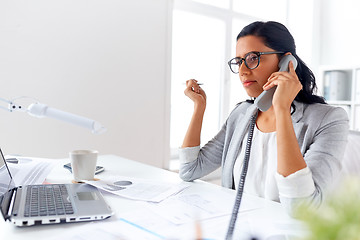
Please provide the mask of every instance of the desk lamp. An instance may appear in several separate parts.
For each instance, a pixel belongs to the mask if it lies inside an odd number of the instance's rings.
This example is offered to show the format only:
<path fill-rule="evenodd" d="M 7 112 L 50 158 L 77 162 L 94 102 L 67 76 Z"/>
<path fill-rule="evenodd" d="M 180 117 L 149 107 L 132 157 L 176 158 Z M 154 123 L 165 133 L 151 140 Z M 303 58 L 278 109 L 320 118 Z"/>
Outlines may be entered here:
<path fill-rule="evenodd" d="M 19 97 L 12 100 L 8 100 L 0 97 L 0 101 L 8 103 L 8 107 L 4 107 L 0 106 L 0 108 L 5 110 L 9 112 L 27 112 L 29 115 L 40 118 L 47 117 L 52 118 L 74 124 L 83 127 L 90 129 L 94 134 L 101 134 L 105 132 L 106 128 L 97 121 L 80 116 L 53 108 L 51 108 L 44 104 L 38 102 L 34 99 L 29 97 Z M 14 102 L 20 99 L 29 99 L 36 102 L 30 104 L 27 108 L 21 107 L 23 106 Z"/>

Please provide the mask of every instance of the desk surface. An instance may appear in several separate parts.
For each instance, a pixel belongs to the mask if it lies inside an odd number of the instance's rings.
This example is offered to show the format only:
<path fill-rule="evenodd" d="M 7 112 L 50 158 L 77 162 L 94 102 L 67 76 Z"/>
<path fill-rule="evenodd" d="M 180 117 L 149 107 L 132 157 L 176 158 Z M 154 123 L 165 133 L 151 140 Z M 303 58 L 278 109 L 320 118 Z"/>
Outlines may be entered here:
<path fill-rule="evenodd" d="M 244 198 L 253 202 L 258 205 L 257 209 L 239 213 L 238 218 L 238 223 L 250 223 L 249 228 L 251 223 L 258 222 L 260 228 L 267 227 L 269 234 L 276 234 L 280 232 L 284 232 L 298 235 L 298 231 L 291 230 L 297 222 L 289 217 L 284 211 L 280 204 L 244 194 Z M 98 165 L 105 166 L 105 171 L 97 176 L 99 178 L 110 176 L 118 175 L 136 178 L 159 180 L 172 183 L 181 183 L 178 174 L 165 170 L 112 155 L 99 156 Z M 45 225 L 21 228 L 13 226 L 10 222 L 5 222 L 0 219 L 1 239 L 44 239 L 50 236 L 61 236 L 65 231 L 79 229 L 90 223 L 79 223 L 63 224 Z M 129 200 L 110 194 L 104 194 L 104 197 L 115 213 L 111 218 L 98 222 L 105 223 L 115 223 L 125 212 L 136 211 L 142 207 L 143 202 Z M 201 181 L 195 181 L 186 189 L 179 194 L 187 194 L 191 193 L 204 194 L 209 192 L 216 193 L 216 198 L 221 199 L 226 194 L 235 196 L 235 191 L 212 184 Z M 49 175 L 46 180 L 51 183 L 71 183 L 72 174 L 61 166 L 68 161 L 68 159 L 61 159 Z M 224 224 L 217 226 L 217 234 L 210 236 L 210 232 L 214 232 L 214 225 L 211 224 L 211 220 L 207 220 L 201 223 L 203 235 L 208 238 L 215 239 L 223 239 L 227 228 L 230 216 L 224 216 Z M 179 229 L 183 228 L 184 232 L 188 232 L 189 224 L 182 226 L 177 226 L 175 231 L 179 232 Z M 224 204 L 233 205 L 233 201 L 228 198 L 224 199 Z M 130 236 L 125 239 L 137 239 Z M 151 218 L 151 216 L 144 216 L 144 218 Z M 277 224 L 282 225 L 282 227 L 275 226 Z M 183 239 L 180 235 L 177 239 Z M 289 225 L 284 227 L 284 223 Z M 277 238 L 281 240 L 286 238 Z"/>

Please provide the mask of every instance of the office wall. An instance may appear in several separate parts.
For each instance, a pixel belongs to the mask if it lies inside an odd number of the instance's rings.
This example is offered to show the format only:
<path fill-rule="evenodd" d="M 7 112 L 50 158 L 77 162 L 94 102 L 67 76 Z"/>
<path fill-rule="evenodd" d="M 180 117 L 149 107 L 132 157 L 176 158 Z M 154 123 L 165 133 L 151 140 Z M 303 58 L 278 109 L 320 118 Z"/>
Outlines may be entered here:
<path fill-rule="evenodd" d="M 321 63 L 324 65 L 351 66 L 360 66 L 360 32 L 358 29 L 360 22 L 360 2 L 356 0 L 322 0 L 321 17 L 321 22 L 322 26 L 321 31 Z"/>
<path fill-rule="evenodd" d="M 171 1 L 165 0 L 133 0 L 129 1 L 117 0 L 0 0 L 0 97 L 8 99 L 20 96 L 30 96 L 52 107 L 94 119 L 102 123 L 108 130 L 104 135 L 94 135 L 86 129 L 55 120 L 33 118 L 24 113 L 9 113 L 0 109 L 0 145 L 5 153 L 54 158 L 63 158 L 68 156 L 68 152 L 74 149 L 98 149 L 101 154 L 114 154 L 161 167 L 166 165 L 169 153 L 169 69 Z M 24 101 L 25 106 L 32 101 Z"/>

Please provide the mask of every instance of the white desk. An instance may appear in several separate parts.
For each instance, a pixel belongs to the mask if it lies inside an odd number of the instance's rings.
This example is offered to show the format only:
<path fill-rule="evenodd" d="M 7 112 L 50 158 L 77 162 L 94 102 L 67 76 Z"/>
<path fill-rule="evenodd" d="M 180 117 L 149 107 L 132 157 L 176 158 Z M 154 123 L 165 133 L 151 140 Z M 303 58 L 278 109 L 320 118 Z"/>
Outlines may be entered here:
<path fill-rule="evenodd" d="M 264 200 L 260 198 L 244 195 L 244 198 L 249 199 L 257 204 L 260 208 L 253 210 L 239 213 L 237 223 L 240 224 L 244 223 L 244 229 L 249 232 L 250 223 L 258 222 L 260 228 L 268 228 L 272 231 L 284 232 L 284 229 L 291 233 L 298 234 L 298 231 L 292 230 L 297 223 L 286 214 L 279 203 Z M 105 166 L 105 171 L 97 176 L 100 179 L 105 176 L 121 175 L 130 177 L 160 180 L 173 183 L 178 183 L 182 182 L 178 174 L 151 166 L 112 155 L 99 156 L 98 165 Z M 29 240 L 34 239 L 46 239 L 50 236 L 60 236 L 66 232 L 80 228 L 84 228 L 85 225 L 90 223 L 80 223 L 45 225 L 19 228 L 14 226 L 9 222 L 0 221 L 0 233 L 1 239 L 25 239 Z M 140 202 L 126 199 L 110 194 L 104 194 L 105 198 L 116 214 L 100 223 L 111 223 L 115 222 L 126 212 L 138 210 L 142 206 Z M 220 199 L 225 195 L 231 194 L 235 197 L 235 191 L 201 181 L 195 181 L 191 186 L 179 194 L 216 192 L 216 198 Z M 231 216 L 225 216 L 221 225 L 217 218 L 214 227 L 214 219 L 201 222 L 203 235 L 212 239 L 223 239 L 225 235 L 219 233 L 225 234 Z M 63 164 L 68 162 L 68 159 L 62 159 L 49 175 L 47 181 L 51 183 L 70 183 L 72 178 L 70 172 L 62 167 Z M 189 235 L 189 231 L 194 231 L 193 223 L 175 227 L 178 233 L 179 229 L 183 229 L 184 236 Z M 233 201 L 224 200 L 224 204 L 233 205 Z M 208 236 L 211 232 L 219 232 L 212 236 Z M 270 238 L 273 239 L 289 239 L 284 237 L 280 238 Z M 96 239 L 102 239 L 99 235 Z M 177 238 L 183 239 L 181 235 Z M 127 239 L 137 239 L 131 237 Z M 149 218 L 150 216 L 143 216 Z"/>

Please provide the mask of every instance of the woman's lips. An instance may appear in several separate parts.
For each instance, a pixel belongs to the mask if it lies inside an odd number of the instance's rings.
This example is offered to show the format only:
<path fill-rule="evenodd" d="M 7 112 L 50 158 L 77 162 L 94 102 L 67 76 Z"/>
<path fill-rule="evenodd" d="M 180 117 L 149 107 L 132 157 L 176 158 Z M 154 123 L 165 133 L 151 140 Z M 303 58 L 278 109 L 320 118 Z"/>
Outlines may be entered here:
<path fill-rule="evenodd" d="M 251 85 L 257 81 L 247 80 L 246 81 L 242 82 L 243 86 L 246 87 L 250 86 Z"/>

